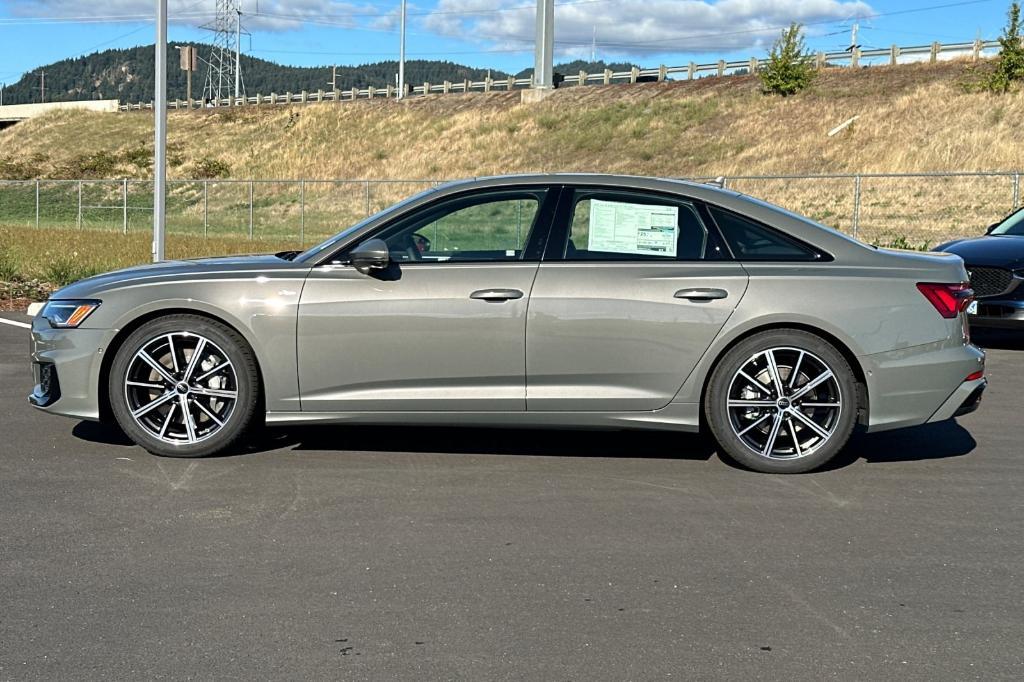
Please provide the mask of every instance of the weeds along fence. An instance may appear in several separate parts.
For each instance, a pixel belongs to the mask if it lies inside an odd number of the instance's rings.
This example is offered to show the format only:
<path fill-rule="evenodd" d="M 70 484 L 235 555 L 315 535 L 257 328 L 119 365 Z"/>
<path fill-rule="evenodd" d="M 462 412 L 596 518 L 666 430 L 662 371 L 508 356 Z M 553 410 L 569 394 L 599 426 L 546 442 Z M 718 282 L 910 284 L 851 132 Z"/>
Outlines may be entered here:
<path fill-rule="evenodd" d="M 943 59 L 971 57 L 975 61 L 998 53 L 1000 42 L 979 40 L 969 42 L 949 43 L 934 42 L 929 44 L 863 50 L 859 49 L 831 52 L 818 52 L 812 56 L 817 68 L 844 67 L 856 68 L 880 64 L 894 65 L 923 62 L 935 63 Z M 662 65 L 655 68 L 633 68 L 627 71 L 580 72 L 561 76 L 559 83 L 566 86 L 619 84 L 649 81 L 688 80 L 710 76 L 726 76 L 755 72 L 768 62 L 765 58 L 752 57 L 745 60 L 719 61 L 672 66 Z M 353 101 L 357 99 L 392 98 L 398 96 L 398 87 L 390 84 L 379 87 L 353 88 L 346 90 L 287 92 L 223 98 L 214 100 L 171 100 L 167 108 L 174 109 L 255 105 L 279 105 Z M 505 79 L 446 81 L 440 83 L 406 84 L 406 96 L 528 89 L 533 85 L 532 77 L 522 78 L 509 77 Z M 120 111 L 152 109 L 152 102 L 121 104 Z"/>
<path fill-rule="evenodd" d="M 723 186 L 782 206 L 871 243 L 928 247 L 953 238 L 973 235 L 1021 204 L 1021 171 L 906 174 L 853 174 L 734 176 L 723 178 Z M 167 232 L 203 238 L 225 237 L 310 245 L 406 197 L 441 183 L 437 180 L 340 180 L 227 180 L 169 181 L 167 201 Z M 152 182 L 136 180 L 31 180 L 27 181 L 0 181 L 0 226 L 46 229 L 104 230 L 131 234 L 152 231 Z"/>

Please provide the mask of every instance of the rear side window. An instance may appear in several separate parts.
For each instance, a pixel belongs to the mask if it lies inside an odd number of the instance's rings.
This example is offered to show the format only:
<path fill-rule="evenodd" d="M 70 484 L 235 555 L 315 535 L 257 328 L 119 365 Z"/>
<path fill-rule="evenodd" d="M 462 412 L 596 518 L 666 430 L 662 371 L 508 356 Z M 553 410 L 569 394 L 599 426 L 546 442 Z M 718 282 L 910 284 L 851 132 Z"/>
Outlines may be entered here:
<path fill-rule="evenodd" d="M 736 259 L 743 261 L 768 261 L 783 262 L 823 260 L 823 254 L 809 246 L 760 224 L 723 209 L 709 205 L 708 208 Z"/>
<path fill-rule="evenodd" d="M 651 196 L 611 193 L 578 193 L 574 197 L 568 238 L 564 254 L 565 260 L 698 260 L 704 258 L 708 245 L 708 232 L 693 205 L 686 202 L 669 200 Z"/>

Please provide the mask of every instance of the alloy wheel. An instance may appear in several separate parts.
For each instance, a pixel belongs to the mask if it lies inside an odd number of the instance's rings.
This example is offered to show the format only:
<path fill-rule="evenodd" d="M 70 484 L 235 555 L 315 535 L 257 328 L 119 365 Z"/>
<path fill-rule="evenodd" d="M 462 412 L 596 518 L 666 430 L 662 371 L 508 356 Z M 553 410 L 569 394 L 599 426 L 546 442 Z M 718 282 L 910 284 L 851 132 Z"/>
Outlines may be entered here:
<path fill-rule="evenodd" d="M 231 417 L 238 397 L 238 383 L 234 368 L 226 353 L 211 340 L 201 335 L 188 332 L 173 332 L 158 336 L 145 343 L 130 360 L 124 382 L 124 394 L 132 419 L 153 437 L 170 444 L 192 444 L 205 440 L 220 431 Z"/>
<path fill-rule="evenodd" d="M 829 441 L 839 423 L 843 408 L 843 396 L 835 373 L 820 357 L 803 349 L 788 347 L 775 347 L 758 352 L 745 361 L 732 377 L 726 398 L 729 422 L 735 436 L 749 449 L 761 457 L 772 459 L 797 459 L 811 455 Z"/>

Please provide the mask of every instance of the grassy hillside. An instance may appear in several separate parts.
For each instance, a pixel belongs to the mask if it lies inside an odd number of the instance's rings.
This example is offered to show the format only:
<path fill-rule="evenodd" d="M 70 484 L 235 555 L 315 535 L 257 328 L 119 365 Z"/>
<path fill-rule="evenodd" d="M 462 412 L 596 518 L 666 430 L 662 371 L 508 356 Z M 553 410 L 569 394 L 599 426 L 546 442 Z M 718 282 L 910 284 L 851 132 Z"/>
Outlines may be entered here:
<path fill-rule="evenodd" d="M 209 172 L 242 178 L 449 178 L 494 173 L 537 170 L 604 171 L 668 175 L 689 175 L 1014 169 L 1024 165 L 1024 146 L 1019 142 L 1024 93 L 999 96 L 968 92 L 963 85 L 974 77 L 965 63 L 826 70 L 809 91 L 788 99 L 762 96 L 755 77 L 708 78 L 696 81 L 561 89 L 540 104 L 521 105 L 518 93 L 471 94 L 333 104 L 171 113 L 169 127 L 171 177 L 197 177 Z M 148 177 L 151 168 L 152 116 L 144 112 L 117 116 L 69 112 L 25 122 L 0 133 L 0 172 L 7 177 Z M 839 137 L 826 138 L 827 130 L 858 113 L 862 118 Z"/>
<path fill-rule="evenodd" d="M 696 81 L 561 89 L 539 104 L 521 105 L 519 92 L 439 96 L 333 104 L 171 112 L 169 126 L 170 177 L 181 180 L 223 177 L 241 179 L 442 179 L 525 171 L 581 171 L 684 176 L 1024 169 L 1020 124 L 1024 117 L 1024 92 L 995 97 L 966 88 L 978 76 L 966 62 L 824 71 L 810 90 L 788 99 L 763 96 L 756 77 L 709 78 Z M 64 112 L 25 122 L 0 133 L 0 178 L 149 178 L 152 164 L 152 115 L 144 112 L 117 115 Z M 867 240 L 924 246 L 958 234 L 973 234 L 1011 208 L 1009 180 L 865 180 L 859 234 Z M 422 183 L 375 187 L 368 198 L 360 185 L 307 185 L 304 243 L 336 230 L 371 210 L 423 188 Z M 735 187 L 802 212 L 844 230 L 851 227 L 852 181 L 740 182 Z M 261 184 L 255 193 L 254 235 L 271 246 L 300 243 L 297 186 Z M 244 237 L 234 243 L 208 241 L 206 251 L 259 249 L 247 239 L 249 216 L 247 184 L 211 189 L 207 204 L 211 235 Z M 34 223 L 34 197 L 29 187 L 17 191 L 0 185 L 0 222 L 11 249 L 21 250 L 24 229 Z M 174 232 L 200 234 L 202 219 L 201 183 L 172 185 L 170 227 Z M 86 186 L 85 204 L 99 206 L 83 218 L 83 226 L 121 227 L 119 187 Z M 49 227 L 75 226 L 76 189 L 45 185 L 41 223 Z M 146 185 L 132 190 L 131 232 L 148 230 Z M 125 258 L 99 258 L 104 266 L 146 257 L 148 247 L 117 250 Z M 827 131 L 856 114 L 860 120 L 831 139 Z M 43 274 L 47 261 L 35 256 L 32 274 Z"/>

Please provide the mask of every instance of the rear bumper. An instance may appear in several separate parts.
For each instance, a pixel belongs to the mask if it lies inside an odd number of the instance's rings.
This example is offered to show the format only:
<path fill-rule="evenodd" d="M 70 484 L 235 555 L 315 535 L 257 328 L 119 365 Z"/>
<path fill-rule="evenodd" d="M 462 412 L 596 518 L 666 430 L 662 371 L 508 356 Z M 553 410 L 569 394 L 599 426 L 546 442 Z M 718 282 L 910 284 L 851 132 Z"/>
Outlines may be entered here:
<path fill-rule="evenodd" d="M 984 391 L 987 387 L 987 379 L 983 378 L 973 381 L 966 381 L 958 387 L 928 421 L 928 423 L 938 422 L 965 415 L 975 411 L 980 405 Z"/>
<path fill-rule="evenodd" d="M 951 418 L 977 387 L 985 382 L 983 378 L 967 382 L 966 377 L 984 370 L 985 352 L 975 346 L 947 341 L 946 342 L 859 357 L 867 379 L 869 400 L 868 431 L 880 431 L 913 426 Z"/>

